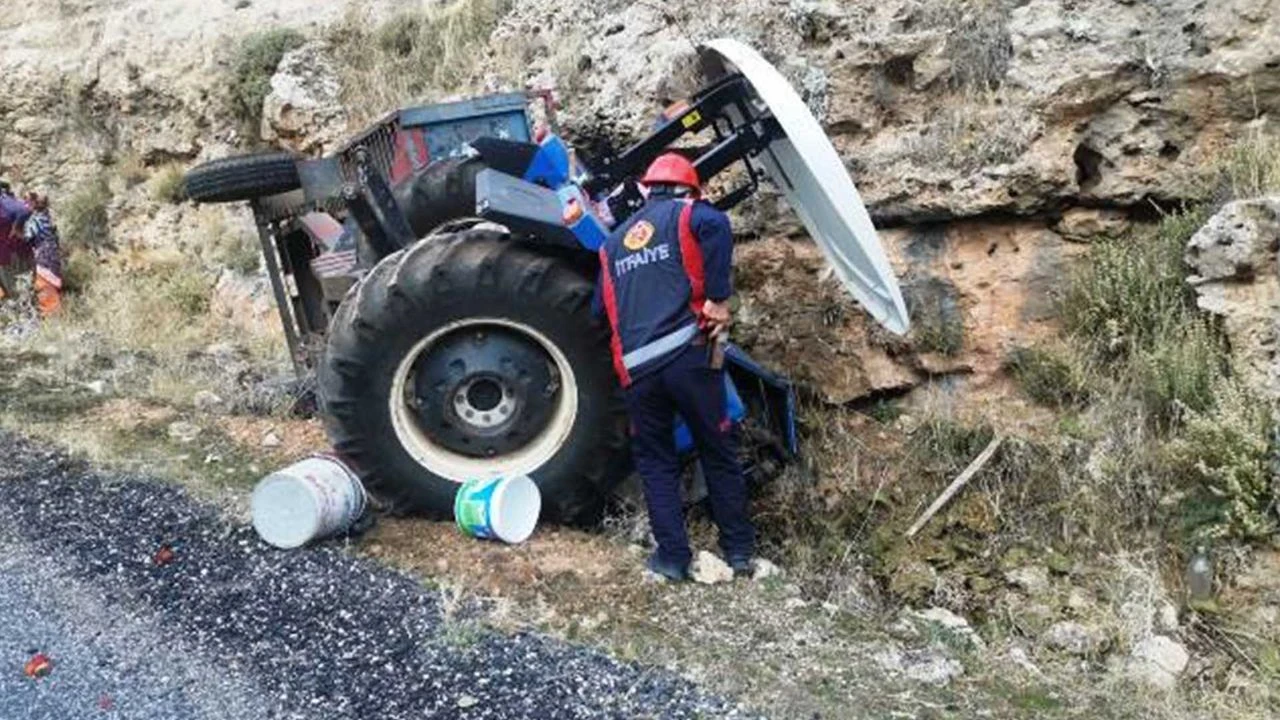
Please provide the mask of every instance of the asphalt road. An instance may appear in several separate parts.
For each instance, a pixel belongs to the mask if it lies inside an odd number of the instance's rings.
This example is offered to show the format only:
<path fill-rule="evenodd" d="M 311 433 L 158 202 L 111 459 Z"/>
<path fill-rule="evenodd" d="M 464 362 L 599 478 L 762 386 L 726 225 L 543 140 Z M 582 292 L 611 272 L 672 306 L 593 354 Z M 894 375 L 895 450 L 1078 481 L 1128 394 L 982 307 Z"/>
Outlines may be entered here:
<path fill-rule="evenodd" d="M 733 704 L 711 697 L 671 673 L 618 662 L 601 653 L 534 634 L 506 635 L 484 630 L 460 633 L 455 620 L 447 619 L 439 595 L 409 577 L 343 552 L 339 544 L 288 553 L 264 546 L 248 528 L 233 525 L 174 486 L 147 479 L 100 472 L 55 451 L 0 432 L 0 720 L 326 718 L 495 718 L 702 718 L 743 716 Z M 25 677 L 22 665 L 38 650 L 53 658 L 53 672 L 39 680 Z M 154 554 L 166 543 L 175 548 L 174 561 L 157 565 Z"/>

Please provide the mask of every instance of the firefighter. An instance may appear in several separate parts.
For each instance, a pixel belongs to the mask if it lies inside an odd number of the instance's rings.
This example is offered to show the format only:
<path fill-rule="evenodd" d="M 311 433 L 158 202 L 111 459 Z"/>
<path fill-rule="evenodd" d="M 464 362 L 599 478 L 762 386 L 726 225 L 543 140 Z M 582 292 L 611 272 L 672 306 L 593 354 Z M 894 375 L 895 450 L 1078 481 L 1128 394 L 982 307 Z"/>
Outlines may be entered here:
<path fill-rule="evenodd" d="M 727 414 L 724 370 L 711 361 L 710 344 L 730 323 L 732 235 L 728 216 L 700 199 L 700 181 L 693 163 L 679 154 L 666 154 L 651 164 L 642 181 L 648 192 L 647 204 L 618 228 L 599 250 L 601 269 L 598 300 L 611 325 L 613 365 L 623 387 L 631 426 L 633 458 L 643 483 L 651 526 L 657 545 L 648 568 L 672 580 L 687 580 L 692 556 L 684 520 L 680 488 L 681 469 L 674 436 L 675 416 L 680 414 L 692 433 L 705 474 L 713 518 L 719 529 L 721 550 L 736 574 L 750 573 L 755 531 L 748 516 L 747 495 L 733 425 Z"/>

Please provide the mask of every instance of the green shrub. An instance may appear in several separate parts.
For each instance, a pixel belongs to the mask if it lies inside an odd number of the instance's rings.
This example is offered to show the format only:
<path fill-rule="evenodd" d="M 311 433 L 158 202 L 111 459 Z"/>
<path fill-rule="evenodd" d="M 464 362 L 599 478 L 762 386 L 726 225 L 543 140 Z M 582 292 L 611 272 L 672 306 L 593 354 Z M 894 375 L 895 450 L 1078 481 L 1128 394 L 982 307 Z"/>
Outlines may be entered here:
<path fill-rule="evenodd" d="M 193 318 L 204 315 L 209 310 L 213 285 L 212 281 L 203 273 L 195 269 L 187 267 L 180 267 L 166 273 L 161 280 L 162 293 L 167 300 L 175 305 L 184 317 Z"/>
<path fill-rule="evenodd" d="M 169 163 L 159 169 L 150 182 L 150 193 L 153 199 L 159 202 L 164 202 L 172 204 L 178 204 L 185 200 L 185 174 L 184 167 L 178 163 Z"/>
<path fill-rule="evenodd" d="M 1199 485 L 1190 502 L 1201 504 L 1196 513 L 1210 520 L 1198 530 L 1201 535 L 1248 540 L 1265 540 L 1277 530 L 1277 509 L 1280 505 L 1280 477 L 1273 465 L 1278 449 L 1273 438 L 1276 409 L 1236 382 L 1218 381 L 1213 388 L 1216 402 L 1206 411 L 1188 411 L 1182 436 L 1172 444 L 1174 458 L 1187 474 L 1198 480 Z"/>
<path fill-rule="evenodd" d="M 1146 408 L 1148 416 L 1165 426 L 1174 425 L 1186 411 L 1205 412 L 1211 409 L 1215 400 L 1214 383 L 1226 373 L 1226 351 L 1220 333 L 1204 318 L 1188 317 L 1178 326 L 1162 331 L 1158 339 L 1137 350 L 1131 360 L 1136 392 Z"/>
<path fill-rule="evenodd" d="M 281 28 L 260 32 L 243 39 L 231 63 L 228 100 L 230 113 L 241 122 L 244 131 L 248 137 L 254 138 L 258 137 L 263 102 L 270 89 L 270 82 L 284 54 L 305 44 L 305 37 L 295 29 Z"/>
<path fill-rule="evenodd" d="M 54 202 L 53 207 L 62 238 L 70 249 L 97 250 L 111 246 L 111 234 L 107 206 L 112 196 L 106 177 L 99 175 L 80 186 L 63 202 Z"/>
<path fill-rule="evenodd" d="M 1206 218 L 1203 210 L 1191 210 L 1167 216 L 1153 233 L 1096 242 L 1091 248 L 1088 262 L 1073 275 L 1063 302 L 1063 319 L 1068 330 L 1106 358 L 1124 357 L 1139 349 L 1161 343 L 1170 333 L 1176 334 L 1195 314 L 1193 298 L 1185 282 L 1186 272 L 1182 259 L 1186 243 Z"/>
<path fill-rule="evenodd" d="M 1084 406 L 1090 400 L 1092 378 L 1085 365 L 1085 360 L 1069 347 L 1049 347 L 1018 348 L 1011 355 L 1007 363 L 1007 368 L 1026 394 L 1038 403 L 1055 408 L 1076 408 Z"/>

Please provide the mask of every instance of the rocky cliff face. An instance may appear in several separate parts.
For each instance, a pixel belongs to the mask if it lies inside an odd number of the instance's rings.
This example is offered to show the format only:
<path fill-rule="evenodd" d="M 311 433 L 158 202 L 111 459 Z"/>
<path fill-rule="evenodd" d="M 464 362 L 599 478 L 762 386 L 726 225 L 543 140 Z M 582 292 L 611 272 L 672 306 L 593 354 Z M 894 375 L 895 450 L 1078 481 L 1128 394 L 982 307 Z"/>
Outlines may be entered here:
<path fill-rule="evenodd" d="M 1280 2 L 1272 0 L 1134 2 L 1130 0 L 887 0 L 883 2 L 756 0 L 678 8 L 616 0 L 538 0 L 514 4 L 476 54 L 482 58 L 459 92 L 527 86 L 559 87 L 566 130 L 587 152 L 643 134 L 661 108 L 696 87 L 694 42 L 726 34 L 759 46 L 791 79 L 828 128 L 879 223 L 916 315 L 916 330 L 906 342 L 882 336 L 823 276 L 821 263 L 788 211 L 766 193 L 739 214 L 738 229 L 759 242 L 742 246 L 740 270 L 746 294 L 742 335 L 770 362 L 784 365 L 837 401 L 908 388 L 936 375 L 965 374 L 981 382 L 995 374 L 1012 346 L 1027 344 L 1053 324 L 1053 290 L 1084 240 L 1119 233 L 1155 210 L 1212 192 L 1201 177 L 1232 139 L 1280 109 Z M 227 154 L 238 141 L 235 125 L 219 110 L 223 73 L 237 38 L 274 24 L 298 27 L 314 37 L 350 10 L 343 2 L 196 2 L 192 0 L 67 0 L 51 10 L 0 0 L 0 68 L 11 82 L 0 112 L 0 171 L 21 181 L 65 190 L 127 154 L 149 166 Z M 263 134 L 272 142 L 308 152 L 320 151 L 352 128 L 340 104 L 342 73 L 324 41 L 287 55 L 267 97 Z M 160 212 L 137 194 L 115 201 L 112 218 L 149 243 L 163 243 L 181 229 L 184 210 Z M 420 4 L 386 0 L 363 4 L 373 20 Z M 387 108 L 360 108 L 360 118 Z"/>

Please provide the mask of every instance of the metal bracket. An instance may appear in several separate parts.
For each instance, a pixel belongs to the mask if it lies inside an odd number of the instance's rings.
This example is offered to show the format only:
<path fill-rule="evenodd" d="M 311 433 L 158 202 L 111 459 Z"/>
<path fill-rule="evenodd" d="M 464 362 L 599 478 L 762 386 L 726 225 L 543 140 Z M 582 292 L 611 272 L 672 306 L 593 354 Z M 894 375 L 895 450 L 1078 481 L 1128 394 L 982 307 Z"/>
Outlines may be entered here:
<path fill-rule="evenodd" d="M 344 185 L 342 192 L 343 199 L 365 235 L 380 254 L 385 255 L 411 245 L 417 238 L 384 177 L 371 163 L 368 152 L 362 147 L 356 150 L 357 182 Z"/>

